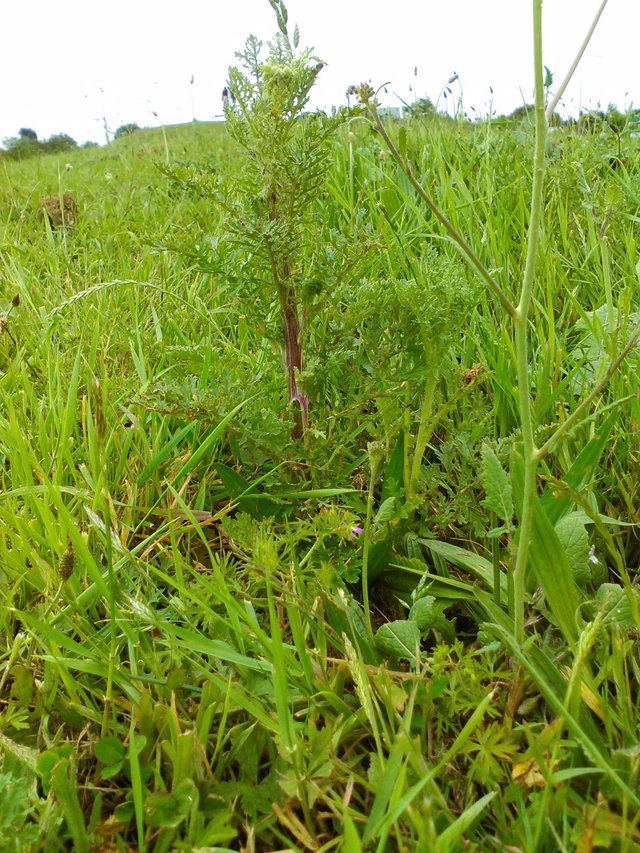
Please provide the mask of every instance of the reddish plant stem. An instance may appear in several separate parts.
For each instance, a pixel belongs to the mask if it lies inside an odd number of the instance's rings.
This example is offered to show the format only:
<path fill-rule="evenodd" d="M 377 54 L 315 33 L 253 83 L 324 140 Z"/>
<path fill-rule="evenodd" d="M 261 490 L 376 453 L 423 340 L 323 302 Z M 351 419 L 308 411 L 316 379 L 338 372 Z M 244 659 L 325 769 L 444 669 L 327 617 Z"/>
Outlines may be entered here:
<path fill-rule="evenodd" d="M 284 335 L 284 351 L 289 403 L 294 403 L 292 438 L 296 440 L 302 438 L 308 424 L 308 397 L 300 391 L 298 384 L 298 376 L 302 371 L 303 366 L 300 325 L 297 305 L 293 289 L 289 288 L 285 299 L 281 306 L 281 318 Z"/>

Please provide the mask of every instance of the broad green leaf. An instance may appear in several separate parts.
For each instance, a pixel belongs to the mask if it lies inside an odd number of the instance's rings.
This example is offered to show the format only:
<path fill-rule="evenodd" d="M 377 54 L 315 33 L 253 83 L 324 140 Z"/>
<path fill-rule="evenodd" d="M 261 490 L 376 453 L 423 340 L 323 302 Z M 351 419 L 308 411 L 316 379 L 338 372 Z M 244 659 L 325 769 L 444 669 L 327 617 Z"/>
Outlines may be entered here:
<path fill-rule="evenodd" d="M 126 750 L 123 743 L 117 737 L 104 737 L 97 741 L 95 745 L 94 752 L 97 759 L 104 764 L 110 766 L 124 760 L 126 754 Z"/>
<path fill-rule="evenodd" d="M 584 588 L 588 585 L 590 579 L 589 552 L 590 547 L 588 534 L 585 526 L 581 519 L 581 514 L 571 513 L 558 521 L 555 526 L 555 531 L 564 550 L 575 581 L 579 587 Z"/>
<path fill-rule="evenodd" d="M 388 568 L 393 552 L 392 544 L 389 538 L 372 543 L 369 551 L 368 570 L 369 583 L 378 578 Z"/>
<path fill-rule="evenodd" d="M 419 628 L 415 621 L 403 620 L 397 620 L 380 626 L 374 637 L 377 648 L 383 653 L 392 657 L 402 659 L 415 660 L 421 637 Z"/>
<path fill-rule="evenodd" d="M 34 677 L 32 671 L 27 667 L 21 664 L 16 664 L 8 671 L 13 680 L 10 692 L 10 699 L 22 708 L 27 707 L 32 700 L 34 689 Z"/>
<path fill-rule="evenodd" d="M 631 602 L 625 590 L 622 586 L 610 583 L 604 583 L 598 589 L 595 598 L 595 603 L 600 611 L 604 613 L 604 623 L 610 627 L 617 626 L 625 630 L 640 628 L 634 615 L 634 608 L 637 614 L 640 609 L 640 592 L 634 588 L 632 592 L 634 601 Z"/>
<path fill-rule="evenodd" d="M 481 452 L 482 457 L 480 472 L 482 484 L 485 491 L 485 497 L 481 503 L 492 511 L 502 520 L 506 522 L 508 527 L 511 523 L 514 515 L 512 489 L 508 477 L 495 453 L 489 444 L 484 443 Z"/>
<path fill-rule="evenodd" d="M 377 525 L 381 524 L 393 518 L 395 512 L 396 498 L 394 497 L 389 497 L 382 503 L 377 512 L 373 523 Z"/>
<path fill-rule="evenodd" d="M 426 595 L 416 600 L 412 606 L 409 613 L 409 619 L 415 622 L 422 634 L 432 630 L 438 630 L 446 642 L 453 642 L 455 638 L 455 632 L 453 623 L 444 616 L 444 611 L 449 602 L 441 602 L 431 595 Z"/>

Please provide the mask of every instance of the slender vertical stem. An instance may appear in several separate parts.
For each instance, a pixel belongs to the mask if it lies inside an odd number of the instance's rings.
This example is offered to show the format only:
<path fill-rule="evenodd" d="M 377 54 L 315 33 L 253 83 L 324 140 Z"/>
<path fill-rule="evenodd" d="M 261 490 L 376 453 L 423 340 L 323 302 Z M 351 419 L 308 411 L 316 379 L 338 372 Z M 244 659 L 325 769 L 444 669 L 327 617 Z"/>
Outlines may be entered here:
<path fill-rule="evenodd" d="M 524 465 L 524 487 L 517 548 L 514 567 L 514 630 L 517 643 L 522 644 L 524 637 L 525 574 L 533 524 L 533 513 L 536 494 L 537 454 L 534 440 L 528 346 L 528 321 L 534 283 L 538 248 L 541 235 L 541 215 L 542 211 L 547 123 L 545 114 L 544 93 L 544 74 L 542 56 L 542 0 L 533 0 L 533 13 L 536 129 L 533 181 L 526 261 L 519 302 L 516 308 L 514 323 L 518 387 L 518 402 L 523 441 Z"/>
<path fill-rule="evenodd" d="M 376 474 L 378 467 L 378 461 L 375 453 L 372 452 L 370 447 L 370 474 L 367 498 L 366 514 L 363 535 L 362 576 L 362 587 L 363 605 L 365 621 L 369 637 L 373 637 L 373 631 L 371 615 L 369 603 L 369 587 L 368 568 L 370 544 L 371 526 L 373 511 L 374 490 Z"/>
<path fill-rule="evenodd" d="M 410 501 L 412 492 L 411 485 L 411 469 L 409 457 L 409 451 L 411 431 L 411 420 L 409 383 L 405 390 L 405 404 L 403 414 L 403 459 L 402 468 L 405 500 Z"/>
<path fill-rule="evenodd" d="M 572 78 L 579 63 L 586 49 L 601 16 L 607 4 L 608 0 L 602 0 L 601 4 L 572 64 L 569 69 L 556 94 L 548 106 L 547 111 L 547 118 L 550 120 L 564 92 Z"/>

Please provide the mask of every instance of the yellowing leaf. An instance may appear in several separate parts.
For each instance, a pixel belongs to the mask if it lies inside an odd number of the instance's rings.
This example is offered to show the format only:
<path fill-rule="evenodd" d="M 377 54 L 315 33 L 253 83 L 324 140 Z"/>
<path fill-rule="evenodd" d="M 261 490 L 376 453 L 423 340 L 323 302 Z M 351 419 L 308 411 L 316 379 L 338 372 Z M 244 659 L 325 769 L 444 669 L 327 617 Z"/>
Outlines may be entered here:
<path fill-rule="evenodd" d="M 536 759 L 533 758 L 519 762 L 514 763 L 512 767 L 512 777 L 515 782 L 525 785 L 527 788 L 542 787 L 546 786 L 546 781 L 539 764 Z M 550 770 L 554 769 L 558 761 L 554 761 L 553 766 Z M 545 758 L 548 756 L 545 752 Z"/>

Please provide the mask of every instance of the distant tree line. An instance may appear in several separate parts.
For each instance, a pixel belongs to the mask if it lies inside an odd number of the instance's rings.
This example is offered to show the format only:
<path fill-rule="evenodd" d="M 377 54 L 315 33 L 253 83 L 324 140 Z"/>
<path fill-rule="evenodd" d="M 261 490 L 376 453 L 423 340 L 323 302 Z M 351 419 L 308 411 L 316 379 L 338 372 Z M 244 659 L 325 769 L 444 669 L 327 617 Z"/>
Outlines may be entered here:
<path fill-rule="evenodd" d="M 78 144 L 72 137 L 64 133 L 55 134 L 44 140 L 39 140 L 35 131 L 30 128 L 23 127 L 19 131 L 18 135 L 4 140 L 4 147 L 3 156 L 8 159 L 17 160 L 54 153 L 59 153 L 77 148 Z"/>
<path fill-rule="evenodd" d="M 20 160 L 36 156 L 40 156 L 48 154 L 57 154 L 76 149 L 81 146 L 69 135 L 64 133 L 55 134 L 44 140 L 39 140 L 37 134 L 32 128 L 24 127 L 19 130 L 17 137 L 6 138 L 3 143 L 3 149 L 0 153 L 1 157 L 13 160 Z M 129 123 L 119 127 L 114 134 L 115 139 L 130 135 L 140 129 L 136 123 Z M 85 148 L 98 146 L 96 142 L 86 142 L 81 147 Z"/>

